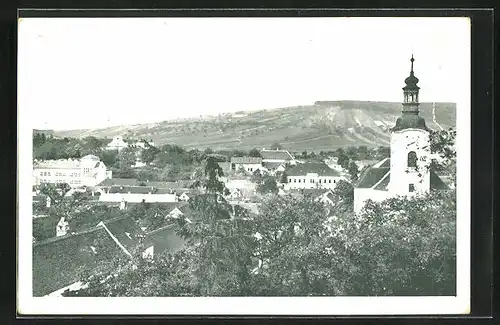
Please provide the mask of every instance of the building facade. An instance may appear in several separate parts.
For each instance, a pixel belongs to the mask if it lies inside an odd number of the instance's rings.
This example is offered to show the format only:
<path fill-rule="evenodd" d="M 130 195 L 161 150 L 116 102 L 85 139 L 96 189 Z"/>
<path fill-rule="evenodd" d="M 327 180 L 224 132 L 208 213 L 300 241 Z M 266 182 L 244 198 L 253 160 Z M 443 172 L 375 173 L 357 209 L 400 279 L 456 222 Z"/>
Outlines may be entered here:
<path fill-rule="evenodd" d="M 262 158 L 258 157 L 232 157 L 231 160 L 231 170 L 236 172 L 242 169 L 246 172 L 248 173 L 252 173 L 256 171 L 257 170 L 261 170 L 263 166 L 262 165 Z"/>
<path fill-rule="evenodd" d="M 122 136 L 115 136 L 112 140 L 107 146 L 106 149 L 109 150 L 116 150 L 120 151 L 123 149 L 128 147 L 128 144 L 124 141 Z"/>
<path fill-rule="evenodd" d="M 106 166 L 104 164 L 97 156 L 91 155 L 87 155 L 80 159 L 54 160 L 35 161 L 33 167 L 33 178 L 35 185 L 39 185 L 43 183 L 50 183 L 54 184 L 65 183 L 73 187 L 94 186 L 109 178 L 112 178 L 112 172 L 107 170 Z"/>
<path fill-rule="evenodd" d="M 426 125 L 424 118 L 419 116 L 419 92 L 418 79 L 414 74 L 413 66 L 414 60 L 412 55 L 410 76 L 404 80 L 406 85 L 403 89 L 402 113 L 391 130 L 390 149 L 390 158 L 386 158 L 369 168 L 365 170 L 354 190 L 354 211 L 359 214 L 367 200 L 382 201 L 388 198 L 398 196 L 412 196 L 428 192 L 432 189 L 444 189 L 448 188 L 439 177 L 430 168 L 431 159 L 430 142 L 430 130 Z"/>
<path fill-rule="evenodd" d="M 287 178 L 287 182 L 284 186 L 285 190 L 302 189 L 334 189 L 339 181 L 345 178 L 337 171 L 332 169 L 324 163 L 306 163 L 302 164 L 298 164 L 285 171 Z"/>

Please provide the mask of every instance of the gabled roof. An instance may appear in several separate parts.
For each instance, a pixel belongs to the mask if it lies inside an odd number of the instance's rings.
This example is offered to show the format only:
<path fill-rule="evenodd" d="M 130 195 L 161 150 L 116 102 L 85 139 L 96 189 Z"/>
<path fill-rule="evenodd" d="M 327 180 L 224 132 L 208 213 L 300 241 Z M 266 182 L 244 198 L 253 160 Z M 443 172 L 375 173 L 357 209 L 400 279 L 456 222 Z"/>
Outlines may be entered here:
<path fill-rule="evenodd" d="M 376 167 L 372 167 L 365 170 L 360 177 L 360 178 L 355 187 L 358 188 L 370 188 L 372 187 L 384 177 L 390 170 L 390 168 L 386 167 L 382 167 L 378 168 Z"/>
<path fill-rule="evenodd" d="M 430 175 L 430 185 L 431 189 L 436 190 L 448 190 L 450 189 L 448 185 L 445 183 L 443 181 L 435 172 L 431 170 Z"/>
<path fill-rule="evenodd" d="M 173 194 L 170 189 L 164 188 L 153 188 L 149 186 L 112 186 L 109 191 L 109 193 L 119 193 L 126 194 L 130 192 L 132 194 L 149 194 L 147 193 L 156 194 Z"/>
<path fill-rule="evenodd" d="M 137 186 L 140 182 L 136 179 L 130 178 L 132 179 L 124 178 L 113 178 L 111 179 L 106 179 L 97 185 L 97 187 L 102 186 L 111 186 L 115 185 L 122 186 Z"/>
<path fill-rule="evenodd" d="M 286 150 L 272 150 L 264 149 L 260 151 L 263 160 L 285 160 L 285 161 L 294 159 L 292 155 Z"/>
<path fill-rule="evenodd" d="M 231 163 L 229 162 L 218 162 L 218 165 L 224 170 L 230 170 L 231 166 Z"/>
<path fill-rule="evenodd" d="M 285 164 L 286 163 L 278 162 L 264 162 L 263 165 L 265 167 L 271 170 L 272 170 L 276 169 Z"/>
<path fill-rule="evenodd" d="M 231 159 L 231 163 L 236 164 L 261 164 L 262 162 L 262 158 L 260 157 L 232 157 Z"/>
<path fill-rule="evenodd" d="M 357 188 L 372 188 L 378 190 L 387 191 L 390 180 L 390 168 L 377 168 L 373 167 L 366 170 L 361 177 L 356 187 Z M 449 188 L 432 169 L 430 172 L 430 186 L 431 190 L 448 190 Z"/>
<path fill-rule="evenodd" d="M 341 176 L 339 172 L 331 168 L 326 164 L 322 162 L 321 163 L 309 162 L 311 163 L 298 164 L 286 170 L 286 174 L 289 176 L 305 176 L 310 173 L 315 173 L 321 176 Z"/>
<path fill-rule="evenodd" d="M 92 270 L 99 266 L 104 266 L 111 258 L 125 253 L 110 236 L 102 226 L 96 226 L 72 235 L 51 238 L 33 245 L 33 296 L 43 296 L 79 281 L 82 274 L 85 270 Z M 141 231 L 132 219 L 120 217 L 103 222 L 106 226 L 125 248 L 129 250 L 136 245 L 138 241 L 136 237 Z M 125 233 L 130 233 L 130 239 Z M 94 254 L 92 247 L 96 250 Z"/>
<path fill-rule="evenodd" d="M 182 238 L 176 233 L 177 225 L 171 224 L 148 233 L 146 235 L 144 243 L 144 247 L 154 246 L 154 254 L 158 254 L 167 251 L 174 253 L 184 247 L 187 241 Z"/>

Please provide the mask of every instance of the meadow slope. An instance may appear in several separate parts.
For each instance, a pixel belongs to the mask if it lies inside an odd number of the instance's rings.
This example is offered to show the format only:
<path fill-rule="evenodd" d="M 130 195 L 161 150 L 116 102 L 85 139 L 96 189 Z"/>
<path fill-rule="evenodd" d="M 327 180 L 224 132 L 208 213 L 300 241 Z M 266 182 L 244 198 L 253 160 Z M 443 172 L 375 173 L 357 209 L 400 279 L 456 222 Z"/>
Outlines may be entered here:
<path fill-rule="evenodd" d="M 166 121 L 155 123 L 109 127 L 101 129 L 57 131 L 53 135 L 60 137 L 81 137 L 92 136 L 110 138 L 117 135 L 133 138 L 145 138 L 154 140 L 158 145 L 173 143 L 189 148 L 236 149 L 267 148 L 272 142 L 278 142 L 285 148 L 295 151 L 307 150 L 311 151 L 330 150 L 340 147 L 365 145 L 369 147 L 388 145 L 390 133 L 388 129 L 393 126 L 401 111 L 401 104 L 390 102 L 335 101 L 333 102 L 318 102 L 313 105 L 244 112 L 236 114 L 223 114 L 219 116 Z M 452 103 L 436 103 L 434 123 L 432 103 L 420 103 L 420 115 L 425 118 L 428 126 L 432 129 L 454 127 L 456 123 L 456 105 Z"/>

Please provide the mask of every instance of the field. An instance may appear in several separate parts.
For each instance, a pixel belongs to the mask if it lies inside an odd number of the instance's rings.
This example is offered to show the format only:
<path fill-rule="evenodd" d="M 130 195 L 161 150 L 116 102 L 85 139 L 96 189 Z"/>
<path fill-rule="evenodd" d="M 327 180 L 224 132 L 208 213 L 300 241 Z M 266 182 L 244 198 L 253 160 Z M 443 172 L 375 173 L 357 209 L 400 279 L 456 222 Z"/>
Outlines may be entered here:
<path fill-rule="evenodd" d="M 215 117 L 209 117 L 167 121 L 156 123 L 110 127 L 105 129 L 56 131 L 53 135 L 61 137 L 80 137 L 92 136 L 110 138 L 117 135 L 134 138 L 153 139 L 157 145 L 170 144 L 177 144 L 187 148 L 240 149 L 263 148 L 277 142 L 287 149 L 295 151 L 307 150 L 311 151 L 330 150 L 340 147 L 365 145 L 369 147 L 389 145 L 390 129 L 401 114 L 401 103 L 382 102 L 337 101 L 307 106 L 301 106 L 225 114 Z M 436 103 L 435 118 L 438 125 L 433 121 L 433 103 L 421 103 L 420 108 L 420 115 L 425 118 L 427 124 L 431 129 L 438 130 L 440 126 L 444 128 L 454 127 L 456 123 L 456 109 L 454 103 Z"/>

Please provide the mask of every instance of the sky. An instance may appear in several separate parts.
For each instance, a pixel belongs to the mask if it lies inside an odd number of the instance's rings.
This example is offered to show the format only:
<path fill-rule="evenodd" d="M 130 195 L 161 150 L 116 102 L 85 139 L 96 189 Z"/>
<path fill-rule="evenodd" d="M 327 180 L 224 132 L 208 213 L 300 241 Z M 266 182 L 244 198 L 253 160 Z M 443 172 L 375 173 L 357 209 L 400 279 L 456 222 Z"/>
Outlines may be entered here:
<path fill-rule="evenodd" d="M 339 100 L 402 101 L 402 88 L 409 73 L 411 54 L 415 56 L 414 71 L 420 82 L 420 102 L 444 101 L 458 103 L 468 90 L 466 78 L 470 75 L 470 26 L 467 18 L 24 18 L 19 21 L 18 48 L 18 117 L 34 128 L 60 130 L 65 129 L 98 128 L 116 125 L 157 122 L 170 119 L 231 112 L 313 104 L 316 100 Z"/>

